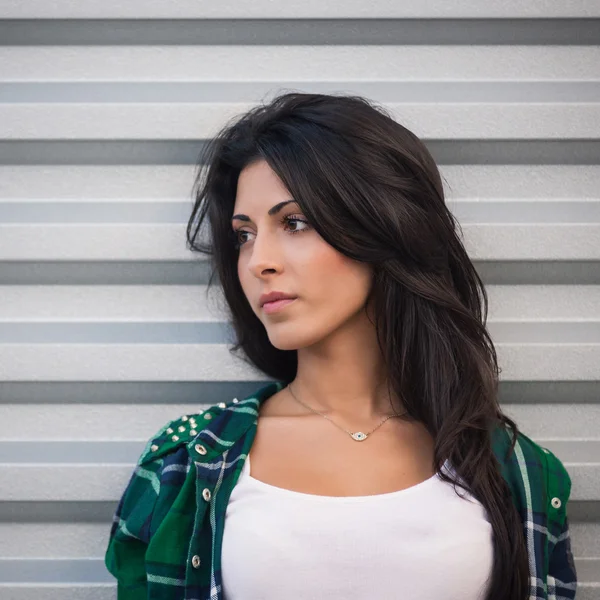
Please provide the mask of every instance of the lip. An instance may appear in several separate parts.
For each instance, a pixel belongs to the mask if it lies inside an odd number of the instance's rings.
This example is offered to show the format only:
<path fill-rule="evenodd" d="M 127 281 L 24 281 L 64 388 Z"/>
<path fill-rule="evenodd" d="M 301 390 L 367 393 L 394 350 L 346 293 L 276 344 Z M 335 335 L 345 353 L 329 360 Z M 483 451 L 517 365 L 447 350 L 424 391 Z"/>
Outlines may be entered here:
<path fill-rule="evenodd" d="M 277 300 L 271 302 L 267 302 L 262 306 L 263 310 L 266 314 L 270 314 L 281 311 L 286 307 L 294 302 L 298 298 L 285 298 Z"/>
<path fill-rule="evenodd" d="M 296 298 L 290 294 L 278 291 L 271 291 L 271 292 L 260 295 L 259 302 L 261 307 L 268 302 L 272 302 L 283 299 L 292 299 Z"/>

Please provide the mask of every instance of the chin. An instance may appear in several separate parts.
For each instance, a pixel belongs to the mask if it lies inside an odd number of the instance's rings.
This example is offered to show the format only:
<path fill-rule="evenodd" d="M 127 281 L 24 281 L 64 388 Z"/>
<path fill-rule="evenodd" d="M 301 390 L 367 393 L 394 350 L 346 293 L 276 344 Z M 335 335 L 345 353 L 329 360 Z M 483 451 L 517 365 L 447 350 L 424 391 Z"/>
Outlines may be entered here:
<path fill-rule="evenodd" d="M 280 350 L 296 350 L 314 345 L 320 341 L 324 336 L 320 335 L 316 335 L 313 333 L 309 335 L 305 332 L 301 333 L 297 333 L 294 331 L 283 332 L 282 330 L 274 331 L 276 329 L 280 329 L 275 326 L 273 327 L 267 327 L 267 331 L 269 340 L 274 347 Z M 298 330 L 299 328 L 295 326 L 294 329 Z"/>

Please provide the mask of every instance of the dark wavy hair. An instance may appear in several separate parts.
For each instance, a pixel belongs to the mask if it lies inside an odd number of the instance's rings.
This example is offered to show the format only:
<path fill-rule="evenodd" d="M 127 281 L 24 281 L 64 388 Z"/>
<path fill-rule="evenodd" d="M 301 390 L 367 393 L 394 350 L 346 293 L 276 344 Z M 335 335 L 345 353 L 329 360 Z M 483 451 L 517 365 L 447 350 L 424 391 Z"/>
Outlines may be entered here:
<path fill-rule="evenodd" d="M 519 430 L 516 423 L 502 413 L 497 397 L 499 369 L 495 349 L 486 328 L 488 301 L 485 288 L 457 233 L 460 227 L 445 202 L 441 176 L 429 151 L 417 136 L 393 119 L 386 109 L 361 96 L 287 92 L 255 106 L 241 116 L 233 118 L 201 151 L 194 187 L 195 204 L 186 229 L 189 249 L 209 256 L 212 269 L 207 291 L 217 273 L 235 337 L 231 352 L 244 351 L 243 359 L 274 379 L 290 384 L 297 372 L 297 350 L 280 350 L 270 343 L 264 325 L 254 313 L 242 289 L 237 272 L 238 251 L 231 227 L 238 178 L 242 169 L 256 161 L 265 160 L 299 204 L 308 221 L 326 242 L 345 256 L 371 264 L 375 278 L 371 293 L 378 342 L 394 394 L 401 398 L 409 419 L 423 423 L 434 439 L 434 467 L 445 481 L 464 487 L 441 470 L 446 458 L 486 510 L 493 530 L 494 558 L 487 600 L 527 600 L 529 588 L 529 567 L 521 519 L 492 449 L 491 431 L 501 423 L 514 431 L 508 454 L 513 451 Z M 200 241 L 200 229 L 208 214 L 209 240 Z"/>

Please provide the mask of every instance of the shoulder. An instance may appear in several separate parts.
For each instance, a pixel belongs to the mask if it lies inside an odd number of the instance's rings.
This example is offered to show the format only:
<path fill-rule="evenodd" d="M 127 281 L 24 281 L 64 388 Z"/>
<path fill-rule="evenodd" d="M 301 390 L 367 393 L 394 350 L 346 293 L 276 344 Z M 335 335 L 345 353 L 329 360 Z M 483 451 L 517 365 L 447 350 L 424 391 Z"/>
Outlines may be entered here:
<path fill-rule="evenodd" d="M 541 463 L 542 480 L 540 483 L 545 487 L 547 494 L 546 498 L 550 508 L 555 515 L 562 521 L 566 514 L 566 504 L 570 497 L 572 482 L 568 471 L 561 459 L 553 452 L 547 448 L 538 444 L 529 437 L 521 432 L 519 437 L 522 447 L 527 448 L 530 452 L 535 452 Z"/>
<path fill-rule="evenodd" d="M 535 441 L 523 432 L 519 430 L 513 451 L 508 456 L 504 455 L 509 449 L 513 440 L 513 432 L 502 426 L 503 432 L 503 442 L 496 445 L 496 450 L 503 450 L 498 455 L 503 473 L 524 504 L 535 511 L 546 513 L 559 522 L 563 522 L 566 515 L 566 506 L 570 496 L 572 482 L 569 474 L 562 460 L 553 452 Z"/>
<path fill-rule="evenodd" d="M 540 464 L 543 471 L 544 479 L 550 493 L 559 493 L 562 495 L 569 495 L 571 488 L 571 478 L 562 460 L 553 452 L 547 448 L 537 443 L 523 432 L 519 432 L 518 439 L 524 455 L 525 459 L 535 457 Z"/>
<path fill-rule="evenodd" d="M 220 402 L 194 413 L 185 414 L 170 420 L 163 424 L 154 435 L 150 437 L 138 461 L 138 465 L 147 464 L 158 459 L 162 459 L 166 456 L 192 443 L 201 434 L 214 429 L 217 419 L 224 411 L 231 410 L 237 405 L 239 399 L 235 398 L 227 402 Z"/>

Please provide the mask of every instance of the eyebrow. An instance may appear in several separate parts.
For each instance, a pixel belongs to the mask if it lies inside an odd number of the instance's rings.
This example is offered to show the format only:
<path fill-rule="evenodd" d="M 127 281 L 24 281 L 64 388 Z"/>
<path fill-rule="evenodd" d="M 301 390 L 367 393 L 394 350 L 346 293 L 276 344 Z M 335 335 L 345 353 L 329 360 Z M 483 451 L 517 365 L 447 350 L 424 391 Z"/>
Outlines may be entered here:
<path fill-rule="evenodd" d="M 298 203 L 294 200 L 288 200 L 278 203 L 268 210 L 268 216 L 272 216 L 276 214 L 286 205 L 290 203 Z M 232 217 L 232 220 L 239 220 L 247 222 L 251 221 L 250 217 L 244 214 L 237 214 Z"/>

